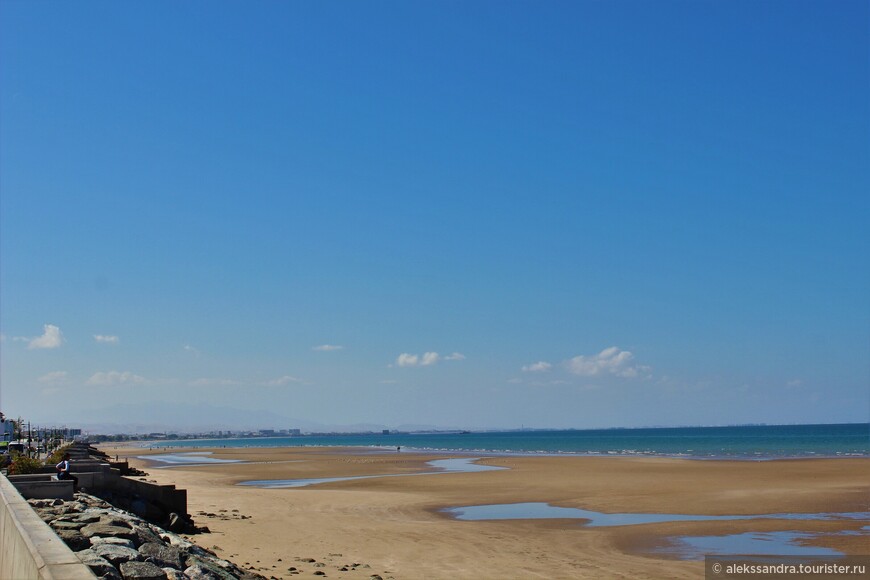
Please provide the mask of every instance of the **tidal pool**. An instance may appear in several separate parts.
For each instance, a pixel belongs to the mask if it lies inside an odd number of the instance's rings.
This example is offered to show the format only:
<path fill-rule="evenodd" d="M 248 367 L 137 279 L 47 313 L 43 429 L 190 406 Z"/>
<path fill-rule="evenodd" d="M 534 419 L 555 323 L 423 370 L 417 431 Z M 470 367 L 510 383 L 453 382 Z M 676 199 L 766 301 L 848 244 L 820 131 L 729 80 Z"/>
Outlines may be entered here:
<path fill-rule="evenodd" d="M 241 482 L 239 485 L 267 488 L 296 488 L 332 482 L 391 477 L 405 477 L 425 475 L 433 475 L 451 473 L 460 473 L 479 472 L 508 469 L 503 467 L 482 465 L 473 463 L 481 458 L 456 458 L 452 459 L 432 460 L 426 464 L 439 470 L 414 473 L 335 477 L 323 478 L 292 479 L 278 480 L 257 480 Z"/>
<path fill-rule="evenodd" d="M 669 545 L 656 549 L 654 553 L 672 555 L 684 560 L 692 560 L 703 559 L 705 555 L 744 555 L 819 556 L 843 556 L 842 552 L 829 548 L 801 543 L 801 541 L 813 539 L 818 534 L 790 531 L 777 531 L 775 532 L 751 532 L 720 536 L 683 536 L 669 538 Z"/>
<path fill-rule="evenodd" d="M 603 513 L 579 508 L 561 507 L 539 502 L 482 505 L 447 508 L 442 510 L 456 519 L 470 521 L 524 519 L 575 519 L 588 520 L 585 527 L 604 527 L 680 521 L 718 521 L 756 519 L 820 520 L 855 520 L 870 519 L 870 512 L 840 513 L 790 513 L 743 515 L 717 515 L 637 513 Z"/>
<path fill-rule="evenodd" d="M 585 520 L 583 527 L 604 527 L 682 521 L 721 521 L 759 519 L 846 521 L 870 520 L 870 512 L 830 513 L 788 513 L 741 515 L 717 515 L 633 513 L 603 513 L 579 508 L 561 507 L 539 502 L 483 505 L 448 508 L 442 511 L 459 520 L 472 521 L 529 519 L 572 519 Z M 703 559 L 704 555 L 744 555 L 825 556 L 843 556 L 841 552 L 830 548 L 811 545 L 804 542 L 820 535 L 808 532 L 786 531 L 752 532 L 719 536 L 675 536 L 667 538 L 667 544 L 651 552 L 655 554 L 668 555 L 687 560 Z M 836 533 L 840 535 L 870 535 L 870 526 L 864 526 L 859 530 L 846 530 Z"/>
<path fill-rule="evenodd" d="M 156 467 L 161 468 L 176 466 L 188 466 L 242 462 L 241 460 L 227 459 L 222 459 L 210 457 L 211 452 L 184 452 L 184 453 L 149 455 L 138 456 L 135 458 L 150 461 L 154 461 L 166 464 L 166 465 Z"/>

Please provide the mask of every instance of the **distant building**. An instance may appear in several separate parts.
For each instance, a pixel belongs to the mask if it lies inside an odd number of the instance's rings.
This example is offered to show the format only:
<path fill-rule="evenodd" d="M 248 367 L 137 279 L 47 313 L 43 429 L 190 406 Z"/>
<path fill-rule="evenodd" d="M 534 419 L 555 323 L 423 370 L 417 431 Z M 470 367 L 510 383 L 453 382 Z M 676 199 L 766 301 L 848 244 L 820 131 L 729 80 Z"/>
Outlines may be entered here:
<path fill-rule="evenodd" d="M 382 430 L 382 432 L 383 435 L 388 435 L 390 434 L 390 430 L 389 429 L 386 429 Z"/>
<path fill-rule="evenodd" d="M 69 437 L 76 437 L 81 436 L 82 432 L 82 429 L 78 428 L 73 429 L 71 428 L 66 430 L 66 435 Z"/>
<path fill-rule="evenodd" d="M 0 440 L 4 440 L 8 441 L 13 439 L 14 435 L 14 426 L 11 420 L 5 420 L 0 421 Z"/>
<path fill-rule="evenodd" d="M 275 434 L 275 430 L 273 429 L 262 429 L 258 431 L 261 436 L 265 436 L 267 437 L 276 435 Z"/>
<path fill-rule="evenodd" d="M 288 434 L 291 436 L 301 436 L 301 429 L 290 428 L 292 429 L 288 429 Z"/>

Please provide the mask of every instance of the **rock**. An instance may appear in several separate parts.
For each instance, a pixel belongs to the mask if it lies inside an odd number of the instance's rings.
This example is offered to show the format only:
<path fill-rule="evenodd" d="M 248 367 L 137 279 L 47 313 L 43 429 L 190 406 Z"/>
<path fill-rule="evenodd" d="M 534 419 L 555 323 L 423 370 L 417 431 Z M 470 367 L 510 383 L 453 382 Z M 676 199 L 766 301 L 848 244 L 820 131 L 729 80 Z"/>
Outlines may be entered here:
<path fill-rule="evenodd" d="M 86 504 L 80 501 L 75 501 L 70 504 L 73 509 L 77 512 L 82 512 L 87 508 Z"/>
<path fill-rule="evenodd" d="M 99 577 L 99 580 L 123 580 L 120 572 L 112 571 Z"/>
<path fill-rule="evenodd" d="M 77 531 L 84 527 L 87 524 L 83 522 L 74 522 L 58 520 L 55 520 L 50 523 L 51 527 L 57 531 L 60 530 L 75 530 Z"/>
<path fill-rule="evenodd" d="M 139 545 L 150 543 L 163 543 L 161 537 L 150 528 L 145 525 L 134 525 L 133 529 L 137 536 L 136 543 Z"/>
<path fill-rule="evenodd" d="M 178 533 L 182 532 L 187 528 L 187 523 L 179 514 L 175 513 L 171 513 L 169 519 L 169 524 L 167 530 Z"/>
<path fill-rule="evenodd" d="M 154 564 L 149 562 L 131 562 L 122 563 L 119 569 L 124 580 L 166 580 L 167 576 L 165 572 Z"/>
<path fill-rule="evenodd" d="M 92 536 L 89 541 L 91 545 L 95 546 L 99 544 L 111 544 L 125 547 L 133 549 L 135 546 L 133 541 L 124 538 L 108 537 Z"/>
<path fill-rule="evenodd" d="M 97 555 L 104 558 L 116 566 L 121 563 L 140 560 L 140 554 L 134 549 L 129 547 L 108 543 L 98 543 L 91 548 Z"/>
<path fill-rule="evenodd" d="M 43 520 L 47 522 L 51 520 L 56 518 L 57 516 L 61 515 L 57 508 L 49 507 L 35 509 L 36 511 Z"/>
<path fill-rule="evenodd" d="M 170 567 L 178 569 L 182 568 L 182 556 L 181 552 L 178 548 L 165 545 L 161 543 L 146 543 L 139 546 L 139 553 L 145 561 L 150 561 L 161 567 Z"/>
<path fill-rule="evenodd" d="M 83 512 L 73 517 L 72 521 L 77 522 L 81 522 L 85 524 L 94 523 L 98 522 L 101 516 L 97 513 L 93 513 Z"/>
<path fill-rule="evenodd" d="M 216 578 L 222 580 L 237 580 L 239 574 L 233 574 L 231 570 L 224 569 L 208 558 L 195 556 L 189 556 L 184 564 L 188 567 L 200 567 Z"/>
<path fill-rule="evenodd" d="M 135 533 L 131 528 L 105 524 L 103 523 L 88 524 L 81 528 L 81 533 L 85 536 L 89 538 L 93 536 L 112 537 L 116 537 L 133 540 L 137 537 Z"/>
<path fill-rule="evenodd" d="M 53 501 L 51 505 L 55 506 L 59 506 L 64 504 L 65 503 L 63 499 L 59 499 L 59 498 Z"/>
<path fill-rule="evenodd" d="M 162 569 L 166 575 L 168 580 L 186 580 L 186 577 L 182 571 L 173 568 L 167 567 L 162 568 Z"/>
<path fill-rule="evenodd" d="M 105 514 L 100 517 L 99 524 L 121 527 L 132 528 L 131 518 L 122 516 L 121 513 L 116 512 L 112 514 Z"/>
<path fill-rule="evenodd" d="M 75 552 L 87 549 L 90 547 L 91 543 L 89 539 L 85 537 L 77 530 L 57 530 L 56 533 L 67 545 L 71 550 Z"/>
<path fill-rule="evenodd" d="M 219 577 L 198 565 L 188 567 L 184 571 L 184 576 L 190 580 L 219 580 Z"/>
<path fill-rule="evenodd" d="M 196 529 L 194 523 L 187 514 L 178 514 L 173 512 L 169 516 L 169 523 L 167 529 L 170 531 L 178 533 L 194 533 Z"/>
<path fill-rule="evenodd" d="M 111 573 L 118 574 L 118 572 L 109 561 L 99 556 L 92 549 L 86 549 L 75 553 L 77 554 L 75 555 L 98 576 L 103 576 Z"/>

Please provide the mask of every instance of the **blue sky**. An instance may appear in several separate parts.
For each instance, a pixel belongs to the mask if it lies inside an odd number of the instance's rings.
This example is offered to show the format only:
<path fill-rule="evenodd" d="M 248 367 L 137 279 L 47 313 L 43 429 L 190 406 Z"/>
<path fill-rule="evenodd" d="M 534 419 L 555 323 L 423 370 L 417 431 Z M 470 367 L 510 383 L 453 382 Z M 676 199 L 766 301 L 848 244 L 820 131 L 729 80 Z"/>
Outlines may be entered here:
<path fill-rule="evenodd" d="M 0 5 L 0 291 L 3 412 L 39 421 L 96 422 L 106 408 L 122 424 L 156 422 L 167 409 L 184 409 L 189 424 L 218 424 L 228 408 L 269 422 L 484 427 L 587 427 L 701 424 L 867 421 L 870 416 L 870 195 L 870 49 L 867 2 L 186 2 L 6 2 Z"/>

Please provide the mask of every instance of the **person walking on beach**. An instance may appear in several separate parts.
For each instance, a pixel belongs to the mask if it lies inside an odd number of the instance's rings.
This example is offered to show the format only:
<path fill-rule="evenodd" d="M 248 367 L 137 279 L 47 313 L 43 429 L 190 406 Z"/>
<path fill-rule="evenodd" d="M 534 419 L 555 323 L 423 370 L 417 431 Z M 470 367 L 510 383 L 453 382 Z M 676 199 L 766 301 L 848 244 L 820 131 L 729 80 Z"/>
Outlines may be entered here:
<path fill-rule="evenodd" d="M 62 460 L 56 465 L 56 469 L 58 472 L 57 480 L 64 480 L 69 479 L 73 481 L 74 491 L 77 491 L 78 487 L 78 478 L 72 475 L 70 469 L 70 460 L 71 456 L 69 453 L 65 453 Z"/>

